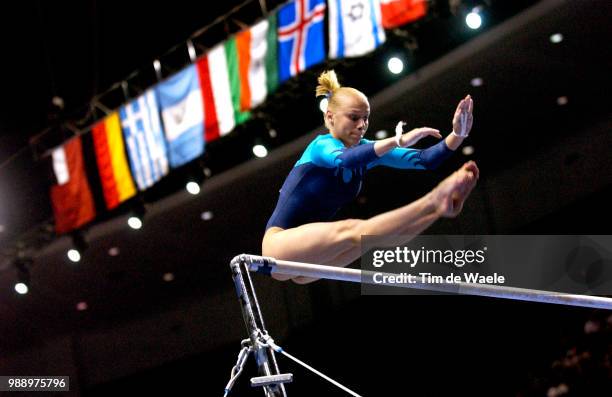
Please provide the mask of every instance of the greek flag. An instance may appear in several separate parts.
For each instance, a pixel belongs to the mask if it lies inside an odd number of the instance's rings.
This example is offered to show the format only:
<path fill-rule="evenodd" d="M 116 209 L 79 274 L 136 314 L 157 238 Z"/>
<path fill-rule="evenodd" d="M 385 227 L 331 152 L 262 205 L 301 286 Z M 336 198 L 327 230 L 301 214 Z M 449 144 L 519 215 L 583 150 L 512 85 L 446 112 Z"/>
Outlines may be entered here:
<path fill-rule="evenodd" d="M 131 169 L 140 191 L 144 190 L 151 186 L 168 173 L 168 165 L 167 150 L 157 104 L 155 93 L 154 89 L 149 89 L 143 95 L 120 108 L 120 115 L 122 128 L 128 151 Z"/>

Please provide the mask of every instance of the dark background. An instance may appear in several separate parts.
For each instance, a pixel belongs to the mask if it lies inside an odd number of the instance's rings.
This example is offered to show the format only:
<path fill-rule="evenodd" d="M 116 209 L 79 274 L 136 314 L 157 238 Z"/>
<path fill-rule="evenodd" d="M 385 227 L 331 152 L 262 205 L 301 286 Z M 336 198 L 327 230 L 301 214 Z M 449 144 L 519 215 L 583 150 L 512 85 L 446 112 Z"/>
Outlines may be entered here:
<path fill-rule="evenodd" d="M 256 113 L 254 119 L 208 147 L 204 157 L 177 171 L 148 192 L 111 213 L 103 213 L 84 231 L 89 247 L 79 265 L 68 262 L 64 252 L 73 244 L 68 236 L 54 237 L 48 195 L 50 168 L 42 153 L 72 134 L 64 123 L 83 129 L 102 114 L 88 111 L 87 103 L 95 94 L 110 109 L 125 101 L 119 89 L 101 95 L 116 82 L 129 77 L 130 97 L 155 83 L 152 60 L 159 57 L 166 77 L 189 62 L 180 42 L 239 3 L 174 2 L 160 6 L 134 2 L 23 2 L 11 5 L 1 16 L 4 88 L 0 114 L 0 330 L 0 375 L 71 375 L 72 395 L 100 396 L 120 392 L 168 392 L 178 395 L 221 395 L 245 332 L 230 275 L 228 261 L 241 252 L 259 253 L 264 226 L 273 209 L 282 181 L 314 134 L 321 131 L 321 115 L 314 97 L 315 78 L 324 68 L 335 67 L 343 83 L 363 90 L 371 99 L 372 114 L 368 139 L 378 130 L 391 130 L 400 118 L 415 126 L 427 125 L 449 132 L 452 113 L 459 99 L 470 92 L 475 102 L 475 126 L 467 143 L 476 149 L 470 157 L 459 153 L 436 172 L 410 172 L 378 168 L 369 174 L 360 197 L 337 217 L 367 217 L 415 200 L 469 158 L 476 160 L 482 172 L 478 186 L 458 219 L 438 221 L 428 232 L 434 234 L 609 234 L 612 171 L 610 167 L 610 1 L 487 1 L 485 25 L 477 32 L 468 31 L 462 21 L 466 10 L 477 2 L 466 2 L 454 8 L 441 1 L 434 3 L 426 20 L 388 34 L 388 44 L 365 58 L 325 63 L 282 85 Z M 359 297 L 359 286 L 327 281 L 301 286 L 254 277 L 269 331 L 286 350 L 366 396 L 377 395 L 544 395 L 549 387 L 567 382 L 573 395 L 609 395 L 609 355 L 605 356 L 607 311 L 472 297 L 412 296 Z M 216 24 L 195 40 L 199 53 L 239 29 L 239 21 L 250 25 L 261 16 L 259 2 L 250 2 L 225 23 Z M 331 386 L 280 357 L 281 370 L 295 373 L 290 395 L 343 395 Z M 30 294 L 16 295 L 14 262 L 20 253 L 32 259 Z M 124 225 L 128 212 L 140 201 L 147 209 L 144 228 L 136 232 Z M 185 180 L 205 167 L 211 171 L 197 197 L 183 191 Z M 391 76 L 384 65 L 389 54 L 402 54 L 408 66 L 401 76 Z M 253 395 L 246 380 L 256 373 L 251 361 L 233 395 Z M 591 351 L 581 366 L 555 367 L 554 361 Z M 252 159 L 251 146 L 256 142 L 264 142 L 272 152 L 266 159 Z M 600 323 L 600 333 L 584 334 L 588 321 Z M 61 111 L 50 104 L 53 96 L 61 96 L 66 106 Z M 553 45 L 548 38 L 559 31 L 565 39 Z M 469 85 L 473 77 L 484 79 L 481 88 Z M 211 221 L 200 220 L 204 210 L 215 214 Z M 88 303 L 87 311 L 75 310 L 80 300 Z M 166 272 L 175 274 L 172 283 L 161 280 Z M 119 256 L 108 256 L 110 247 L 120 248 Z M 566 106 L 556 102 L 567 96 Z"/>

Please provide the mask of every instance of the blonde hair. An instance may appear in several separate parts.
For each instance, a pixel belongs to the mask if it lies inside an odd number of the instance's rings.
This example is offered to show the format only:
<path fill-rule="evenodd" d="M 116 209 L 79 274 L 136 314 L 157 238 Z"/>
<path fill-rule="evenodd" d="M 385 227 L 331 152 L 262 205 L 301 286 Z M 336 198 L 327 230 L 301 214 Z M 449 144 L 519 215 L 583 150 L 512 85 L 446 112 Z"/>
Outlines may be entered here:
<path fill-rule="evenodd" d="M 328 99 L 332 96 L 334 92 L 341 88 L 341 85 L 339 84 L 337 76 L 334 70 L 328 70 L 321 73 L 317 80 L 319 84 L 317 85 L 316 90 L 316 97 L 325 95 Z"/>
<path fill-rule="evenodd" d="M 344 87 L 339 84 L 337 76 L 334 70 L 328 70 L 320 74 L 317 81 L 319 83 L 316 88 L 316 96 L 326 96 L 328 100 L 328 109 L 335 110 L 348 97 L 357 95 L 363 97 L 367 102 L 367 97 L 357 89 L 349 87 Z M 324 112 L 324 122 L 327 129 L 331 130 L 332 125 L 328 121 L 326 112 Z"/>

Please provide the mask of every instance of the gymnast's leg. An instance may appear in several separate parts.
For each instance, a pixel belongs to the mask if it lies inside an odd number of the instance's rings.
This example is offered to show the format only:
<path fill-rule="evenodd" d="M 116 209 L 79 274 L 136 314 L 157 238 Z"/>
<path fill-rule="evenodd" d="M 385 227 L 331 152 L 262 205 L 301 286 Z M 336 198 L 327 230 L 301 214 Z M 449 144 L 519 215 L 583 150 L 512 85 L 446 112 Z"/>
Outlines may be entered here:
<path fill-rule="evenodd" d="M 423 197 L 409 204 L 365 220 L 350 219 L 333 222 L 321 222 L 302 225 L 291 229 L 271 228 L 266 232 L 262 244 L 262 255 L 284 260 L 345 267 L 361 256 L 361 235 L 418 235 L 440 217 L 453 217 L 459 214 L 463 204 L 474 187 L 478 178 L 478 169 L 475 163 L 469 162 L 441 182 L 436 188 Z M 293 279 L 294 282 L 302 284 L 317 280 L 312 278 L 278 275 L 272 276 L 279 280 Z"/>

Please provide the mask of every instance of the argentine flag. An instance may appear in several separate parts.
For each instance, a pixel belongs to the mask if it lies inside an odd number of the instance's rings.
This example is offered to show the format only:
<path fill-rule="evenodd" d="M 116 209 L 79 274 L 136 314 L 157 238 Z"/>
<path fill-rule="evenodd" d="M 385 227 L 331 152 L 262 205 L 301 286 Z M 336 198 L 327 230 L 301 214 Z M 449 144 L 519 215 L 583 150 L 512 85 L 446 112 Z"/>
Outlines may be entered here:
<path fill-rule="evenodd" d="M 191 65 L 156 86 L 157 96 L 160 102 L 161 114 L 164 126 L 164 130 L 168 144 L 169 161 L 172 168 L 176 168 L 200 156 L 204 150 L 204 117 L 203 104 L 198 73 L 195 65 Z"/>
<path fill-rule="evenodd" d="M 330 58 L 334 58 L 355 57 L 364 55 L 372 51 L 385 42 L 386 37 L 381 20 L 381 8 L 379 0 L 329 0 L 329 39 L 330 45 L 329 54 Z"/>

